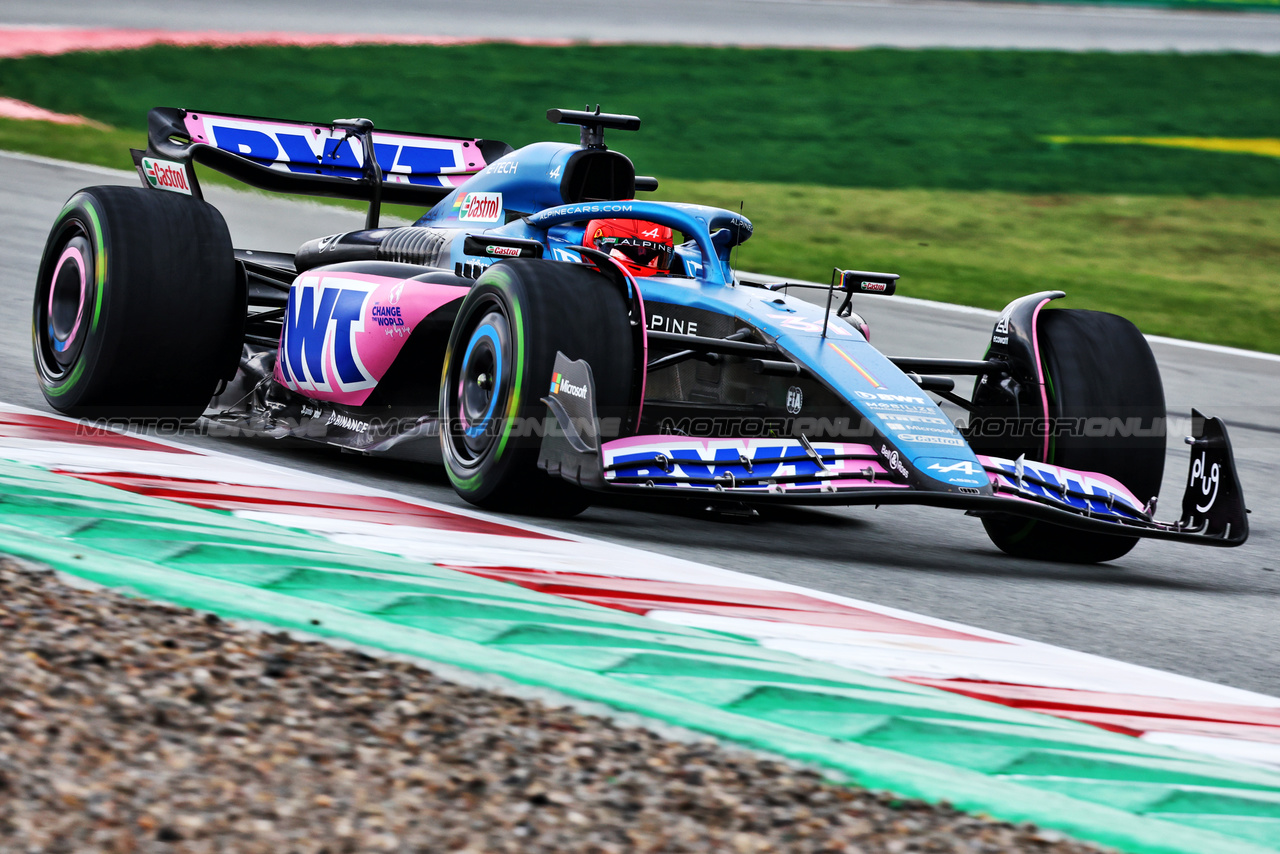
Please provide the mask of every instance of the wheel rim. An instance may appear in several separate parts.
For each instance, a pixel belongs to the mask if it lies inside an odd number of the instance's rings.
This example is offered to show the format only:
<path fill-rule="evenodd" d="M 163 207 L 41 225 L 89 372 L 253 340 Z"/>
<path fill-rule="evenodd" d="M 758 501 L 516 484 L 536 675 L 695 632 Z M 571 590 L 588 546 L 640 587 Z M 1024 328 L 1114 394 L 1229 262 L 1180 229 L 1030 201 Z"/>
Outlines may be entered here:
<path fill-rule="evenodd" d="M 486 300 L 471 313 L 475 319 L 466 335 L 461 357 L 451 371 L 448 379 L 449 439 L 455 456 L 464 466 L 474 466 L 491 454 L 501 438 L 503 417 L 510 391 L 512 369 L 510 324 L 502 305 L 496 300 Z"/>
<path fill-rule="evenodd" d="M 34 324 L 41 369 L 49 380 L 56 382 L 66 377 L 71 371 L 82 353 L 89 331 L 95 283 L 92 273 L 95 257 L 87 233 L 77 220 L 67 222 L 64 234 L 48 257 L 55 258 L 47 275 L 42 275 L 37 287 Z"/>

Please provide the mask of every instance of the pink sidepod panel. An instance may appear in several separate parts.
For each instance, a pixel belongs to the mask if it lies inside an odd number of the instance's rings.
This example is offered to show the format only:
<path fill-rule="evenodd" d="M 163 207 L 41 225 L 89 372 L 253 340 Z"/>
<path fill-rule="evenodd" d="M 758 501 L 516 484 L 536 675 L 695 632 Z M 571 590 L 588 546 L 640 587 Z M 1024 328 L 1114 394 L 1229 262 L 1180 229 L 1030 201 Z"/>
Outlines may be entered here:
<path fill-rule="evenodd" d="M 325 273 L 321 271 L 301 275 L 291 286 L 274 378 L 283 385 L 310 398 L 352 405 L 362 405 L 387 371 L 418 323 L 441 307 L 467 295 L 467 287 L 351 273 Z"/>

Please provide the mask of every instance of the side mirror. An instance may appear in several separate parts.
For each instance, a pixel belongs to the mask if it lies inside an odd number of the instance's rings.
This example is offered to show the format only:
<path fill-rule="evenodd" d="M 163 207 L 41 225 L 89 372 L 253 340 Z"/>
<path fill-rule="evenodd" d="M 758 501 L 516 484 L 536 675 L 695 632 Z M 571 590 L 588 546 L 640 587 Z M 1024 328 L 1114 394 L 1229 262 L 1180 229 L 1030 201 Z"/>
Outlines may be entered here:
<path fill-rule="evenodd" d="M 897 274 L 850 270 L 841 270 L 837 268 L 832 271 L 835 287 L 848 293 L 858 293 L 875 294 L 888 296 L 894 294 L 896 290 L 896 281 L 901 277 Z"/>

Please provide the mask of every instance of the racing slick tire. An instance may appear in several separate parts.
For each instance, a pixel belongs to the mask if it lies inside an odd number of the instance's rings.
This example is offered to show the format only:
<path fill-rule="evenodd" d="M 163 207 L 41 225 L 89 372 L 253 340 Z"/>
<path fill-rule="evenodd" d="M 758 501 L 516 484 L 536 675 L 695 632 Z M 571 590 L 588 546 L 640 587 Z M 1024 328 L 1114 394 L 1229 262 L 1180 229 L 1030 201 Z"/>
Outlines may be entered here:
<path fill-rule="evenodd" d="M 548 393 L 557 352 L 591 365 L 597 410 L 601 417 L 623 413 L 628 405 L 634 356 L 627 302 L 618 287 L 605 276 L 583 265 L 532 259 L 515 259 L 493 265 L 480 276 L 462 304 L 452 330 L 445 355 L 440 394 L 441 444 L 446 471 L 459 496 L 484 509 L 568 518 L 588 508 L 591 494 L 577 486 L 548 475 L 537 467 L 542 431 L 534 428 L 550 416 L 541 398 Z"/>
<path fill-rule="evenodd" d="M 1048 393 L 1051 424 L 1083 425 L 1083 429 L 1053 431 L 1047 463 L 1109 475 L 1125 485 L 1140 501 L 1158 495 L 1165 463 L 1165 441 L 1162 427 L 1166 413 L 1163 389 L 1158 367 L 1147 341 L 1131 322 L 1114 314 L 1083 310 L 1057 309 L 1041 313 L 1037 329 Z M 1075 563 L 1097 563 L 1113 560 L 1130 552 L 1138 538 L 1079 531 L 1045 522 L 1000 514 L 983 516 L 983 524 L 991 541 L 1004 552 L 1017 557 Z M 1089 429 L 1090 419 L 1095 424 L 1129 424 L 1137 417 L 1142 430 Z"/>
<path fill-rule="evenodd" d="M 192 419 L 203 413 L 219 382 L 233 372 L 246 307 L 228 230 L 220 213 L 206 202 L 182 195 L 135 187 L 101 186 L 80 190 L 66 204 L 51 229 L 39 266 L 33 310 L 33 353 L 40 389 L 55 410 L 75 417 Z"/>

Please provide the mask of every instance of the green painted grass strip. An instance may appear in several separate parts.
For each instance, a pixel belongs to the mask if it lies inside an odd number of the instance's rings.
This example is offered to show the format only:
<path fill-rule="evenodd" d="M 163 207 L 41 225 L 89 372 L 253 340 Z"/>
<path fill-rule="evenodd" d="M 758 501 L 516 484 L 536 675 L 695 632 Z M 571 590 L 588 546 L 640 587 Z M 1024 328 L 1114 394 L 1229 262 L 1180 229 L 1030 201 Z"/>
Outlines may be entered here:
<path fill-rule="evenodd" d="M 1140 854 L 1253 854 L 1275 850 L 1273 807 L 1280 802 L 1280 774 L 1188 754 L 1067 721 L 1012 709 L 766 650 L 746 639 L 665 624 L 407 560 L 336 544 L 314 536 L 0 462 L 0 549 L 112 587 L 128 587 L 143 596 L 350 641 L 546 688 L 839 771 L 861 784 L 1016 821 L 1029 821 Z"/>
<path fill-rule="evenodd" d="M 582 104 L 582 80 L 597 82 L 592 95 L 608 111 L 639 114 L 645 124 L 639 133 L 612 132 L 607 142 L 632 158 L 641 174 L 692 180 L 732 180 L 843 186 L 1077 193 L 1280 195 L 1280 171 L 1273 160 L 1190 151 L 1145 151 L 1046 144 L 1044 135 L 1273 137 L 1280 117 L 1280 57 L 1261 55 L 924 49 L 809 50 L 636 45 L 548 47 L 491 44 L 446 47 L 410 46 L 187 48 L 160 46 L 139 50 L 0 59 L 0 93 L 60 112 L 84 115 L 116 127 L 144 131 L 146 112 L 156 105 L 320 121 L 353 114 L 369 116 L 382 128 L 503 140 L 517 146 L 545 139 L 576 140 L 576 130 L 552 127 L 542 118 L 546 109 Z M 74 131 L 66 139 L 83 150 L 86 133 Z M 60 156 L 41 134 L 39 153 Z M 128 152 L 120 149 L 115 162 L 128 169 Z M 404 98 L 405 91 L 430 92 L 430 97 Z"/>

